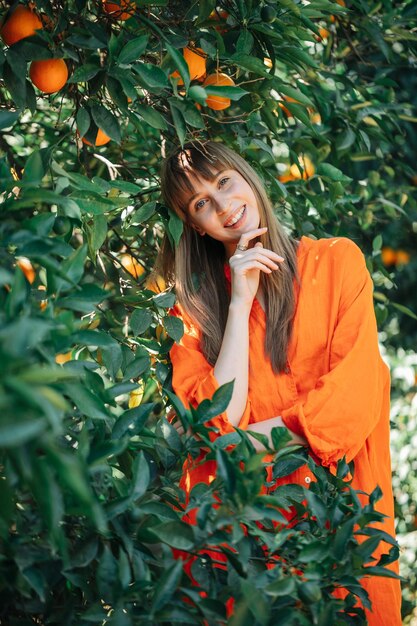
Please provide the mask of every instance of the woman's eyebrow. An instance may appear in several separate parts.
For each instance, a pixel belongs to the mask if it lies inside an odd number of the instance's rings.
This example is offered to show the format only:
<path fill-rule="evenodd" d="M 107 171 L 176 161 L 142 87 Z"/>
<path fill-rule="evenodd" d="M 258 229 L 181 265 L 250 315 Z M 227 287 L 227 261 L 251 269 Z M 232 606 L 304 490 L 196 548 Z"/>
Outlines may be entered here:
<path fill-rule="evenodd" d="M 226 171 L 227 171 L 227 168 L 213 174 L 213 176 L 207 179 L 209 182 L 213 182 L 215 180 L 220 176 Z M 188 206 L 192 203 L 194 199 L 200 195 L 201 195 L 201 192 L 199 192 L 192 195 L 188 202 Z"/>

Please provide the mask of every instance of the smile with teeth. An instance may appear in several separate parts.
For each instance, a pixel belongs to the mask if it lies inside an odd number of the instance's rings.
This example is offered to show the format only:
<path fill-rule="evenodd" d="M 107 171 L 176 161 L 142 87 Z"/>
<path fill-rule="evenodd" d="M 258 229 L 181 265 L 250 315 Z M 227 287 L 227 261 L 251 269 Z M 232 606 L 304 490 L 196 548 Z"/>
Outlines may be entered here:
<path fill-rule="evenodd" d="M 239 210 L 229 219 L 227 221 L 224 225 L 224 227 L 230 227 L 235 225 L 242 217 L 245 212 L 246 208 L 246 205 L 243 205 L 241 209 Z"/>

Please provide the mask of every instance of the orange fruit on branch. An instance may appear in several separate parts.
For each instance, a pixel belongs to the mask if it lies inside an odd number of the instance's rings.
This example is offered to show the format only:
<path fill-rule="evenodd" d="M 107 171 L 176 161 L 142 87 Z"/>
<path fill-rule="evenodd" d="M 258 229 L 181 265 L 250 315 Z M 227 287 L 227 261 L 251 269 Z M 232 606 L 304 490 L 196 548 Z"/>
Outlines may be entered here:
<path fill-rule="evenodd" d="M 164 278 L 158 274 L 151 274 L 147 279 L 145 283 L 145 288 L 156 293 L 162 293 L 166 288 L 166 284 Z"/>
<path fill-rule="evenodd" d="M 99 128 L 94 143 L 92 143 L 84 137 L 82 138 L 82 142 L 87 145 L 95 147 L 102 146 L 106 144 L 111 141 L 110 137 L 106 135 L 106 133 Z"/>
<path fill-rule="evenodd" d="M 136 7 L 134 0 L 121 0 L 118 2 L 110 2 L 103 0 L 103 8 L 106 13 L 118 20 L 124 21 L 130 18 L 134 14 Z"/>
<path fill-rule="evenodd" d="M 32 10 L 22 5 L 18 5 L 11 15 L 1 27 L 0 33 L 4 42 L 9 46 L 27 37 L 35 35 L 37 30 L 42 29 L 43 27 L 41 20 Z"/>
<path fill-rule="evenodd" d="M 406 251 L 401 249 L 398 249 L 396 255 L 396 265 L 405 265 L 409 263 L 411 258 L 410 254 Z"/>
<path fill-rule="evenodd" d="M 31 284 L 35 281 L 36 273 L 30 261 L 27 257 L 19 257 L 16 261 L 16 265 L 18 266 L 25 276 L 28 282 Z"/>
<path fill-rule="evenodd" d="M 137 259 L 129 254 L 127 253 L 120 256 L 119 260 L 124 269 L 136 279 L 140 278 L 145 272 L 144 267 L 139 263 Z"/>
<path fill-rule="evenodd" d="M 226 74 L 221 72 L 216 72 L 209 75 L 203 83 L 203 87 L 212 86 L 235 86 L 233 79 Z M 229 107 L 231 103 L 230 99 L 223 96 L 209 95 L 206 101 L 206 106 L 214 110 L 221 110 L 225 109 Z"/>
<path fill-rule="evenodd" d="M 381 257 L 382 263 L 386 266 L 396 265 L 397 256 L 397 254 L 395 250 L 390 247 L 383 247 L 381 251 Z"/>
<path fill-rule="evenodd" d="M 29 75 L 32 82 L 40 91 L 49 94 L 57 92 L 66 84 L 68 77 L 68 69 L 64 59 L 47 59 L 45 60 L 32 61 L 30 68 Z"/>
<path fill-rule="evenodd" d="M 206 73 L 206 56 L 207 56 L 201 48 L 193 48 L 187 47 L 183 49 L 183 57 L 187 64 L 191 80 L 198 80 L 203 79 Z M 183 81 L 178 71 L 175 71 L 172 75 L 173 77 L 178 78 L 178 85 L 184 85 Z"/>
<path fill-rule="evenodd" d="M 278 180 L 283 183 L 296 180 L 306 180 L 315 174 L 315 169 L 314 165 L 308 156 L 302 156 L 297 159 L 303 171 L 300 171 L 300 169 L 296 163 L 292 164 L 282 175 L 278 176 Z"/>

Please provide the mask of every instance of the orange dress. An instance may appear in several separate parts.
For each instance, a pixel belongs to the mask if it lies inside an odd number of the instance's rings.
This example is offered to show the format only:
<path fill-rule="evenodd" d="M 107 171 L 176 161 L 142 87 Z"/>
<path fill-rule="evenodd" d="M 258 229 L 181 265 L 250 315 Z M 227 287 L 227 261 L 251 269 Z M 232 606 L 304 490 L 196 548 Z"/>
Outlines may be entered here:
<path fill-rule="evenodd" d="M 362 252 L 351 240 L 344 238 L 313 240 L 302 236 L 297 253 L 300 282 L 286 369 L 283 374 L 275 374 L 264 351 L 266 321 L 264 312 L 259 302 L 254 300 L 249 321 L 250 344 L 248 401 L 238 427 L 245 429 L 251 424 L 281 415 L 290 430 L 306 438 L 312 452 L 324 466 L 333 467 L 344 456 L 355 463 L 354 488 L 369 493 L 379 484 L 384 496 L 377 504 L 377 509 L 386 514 L 382 529 L 394 536 L 393 505 L 389 443 L 389 403 L 390 381 L 388 368 L 380 356 L 373 304 L 373 286 Z M 171 350 L 174 390 L 186 406 L 199 404 L 204 398 L 211 398 L 218 386 L 212 368 L 200 350 L 198 330 L 184 318 L 185 333 L 179 344 L 174 344 Z M 366 614 L 370 626 L 401 626 L 400 610 L 401 596 L 399 581 L 393 579 L 372 577 L 363 581 L 372 601 L 373 611 Z M 196 466 L 189 463 L 184 469 L 182 485 L 187 493 L 199 482 L 209 483 L 215 470 L 214 460 Z M 307 485 L 313 480 L 305 465 L 282 481 Z M 210 422 L 223 434 L 234 431 L 225 413 Z M 397 571 L 397 563 L 391 568 Z"/>

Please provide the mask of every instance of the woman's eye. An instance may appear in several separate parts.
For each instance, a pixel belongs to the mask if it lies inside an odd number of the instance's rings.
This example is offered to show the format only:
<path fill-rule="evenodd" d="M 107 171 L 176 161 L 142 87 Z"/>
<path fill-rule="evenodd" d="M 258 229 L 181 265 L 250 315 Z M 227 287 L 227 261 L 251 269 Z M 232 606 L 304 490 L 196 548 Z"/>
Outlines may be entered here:
<path fill-rule="evenodd" d="M 204 200 L 202 200 L 198 201 L 195 205 L 195 208 L 198 210 L 202 208 L 203 207 L 205 202 Z"/>
<path fill-rule="evenodd" d="M 223 177 L 225 178 L 220 179 L 219 184 L 219 186 L 224 186 L 229 179 L 228 177 Z"/>

